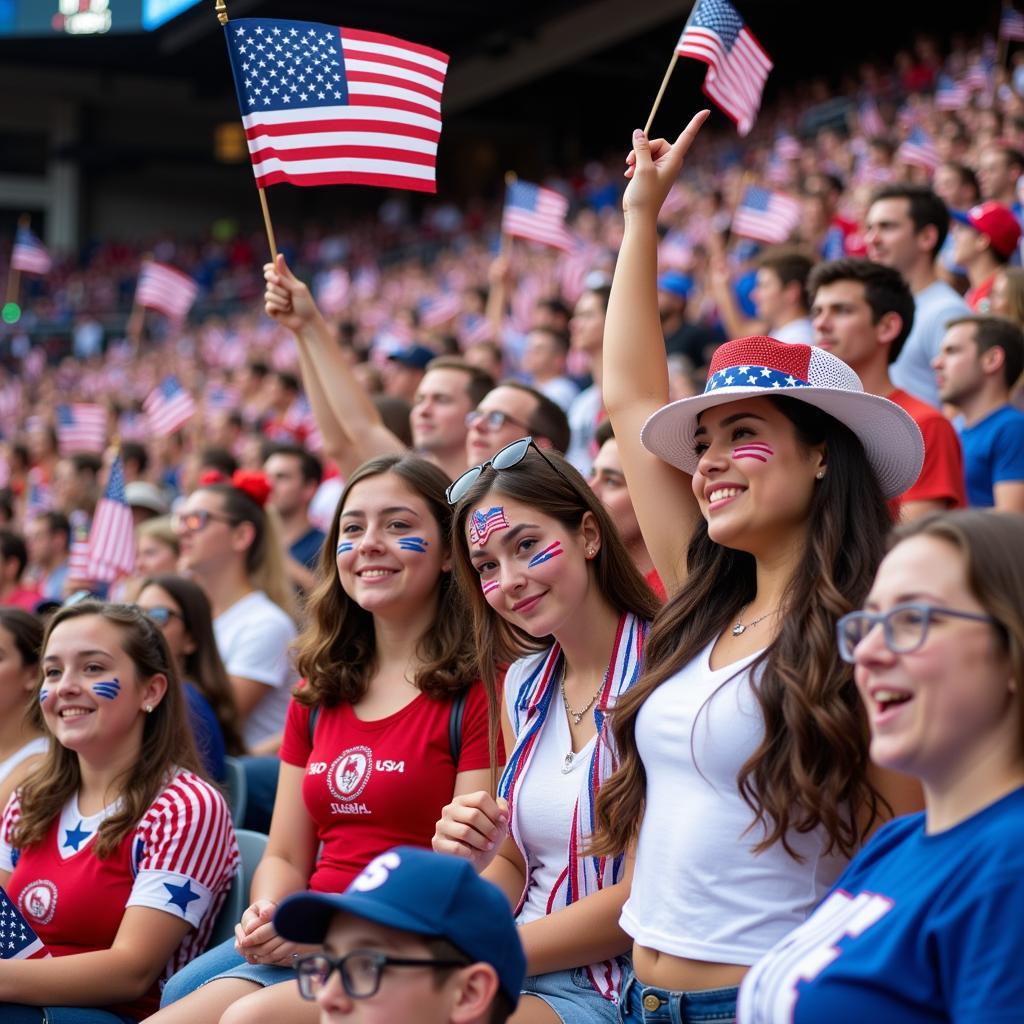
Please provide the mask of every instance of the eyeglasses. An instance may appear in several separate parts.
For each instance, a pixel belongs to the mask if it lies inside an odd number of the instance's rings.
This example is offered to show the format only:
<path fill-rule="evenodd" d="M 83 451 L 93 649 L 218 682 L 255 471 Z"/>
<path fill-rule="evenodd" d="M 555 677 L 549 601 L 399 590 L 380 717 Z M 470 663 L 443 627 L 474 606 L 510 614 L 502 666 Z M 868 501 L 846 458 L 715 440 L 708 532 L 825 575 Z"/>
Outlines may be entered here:
<path fill-rule="evenodd" d="M 497 410 L 491 411 L 474 410 L 468 413 L 465 418 L 465 423 L 467 430 L 480 425 L 491 431 L 500 430 L 506 423 L 510 423 L 524 430 L 530 431 L 530 425 L 519 420 L 506 413 Z"/>
<path fill-rule="evenodd" d="M 151 608 L 141 609 L 145 617 L 161 628 L 165 627 L 172 617 L 184 622 L 184 616 L 178 612 L 166 606 L 156 606 Z"/>
<path fill-rule="evenodd" d="M 238 525 L 238 520 L 225 514 L 204 510 L 197 510 L 192 512 L 172 514 L 171 525 L 173 530 L 178 533 L 193 533 L 203 530 L 211 520 L 224 522 L 233 525 Z"/>
<path fill-rule="evenodd" d="M 335 958 L 322 953 L 305 954 L 294 958 L 300 997 L 313 1001 L 326 986 L 333 972 L 338 971 L 346 994 L 353 999 L 371 998 L 378 991 L 383 970 L 390 967 L 429 967 L 437 969 L 467 966 L 469 960 L 398 958 L 367 950 L 355 950 L 342 957 Z"/>
<path fill-rule="evenodd" d="M 506 470 L 514 467 L 522 462 L 531 447 L 536 450 L 548 465 L 564 480 L 569 483 L 565 475 L 535 442 L 530 435 L 519 439 L 500 449 L 491 459 L 471 468 L 457 478 L 446 490 L 446 495 L 449 505 L 455 505 L 470 489 L 487 467 L 491 467 L 496 471 Z"/>
<path fill-rule="evenodd" d="M 865 611 L 854 611 L 843 616 L 837 621 L 836 630 L 840 657 L 846 662 L 855 664 L 855 650 L 858 645 L 876 625 L 882 624 L 885 646 L 895 654 L 907 654 L 916 651 L 924 644 L 933 619 L 937 617 L 952 617 L 998 625 L 998 620 L 986 615 L 920 603 L 906 603 L 895 606 L 886 613 L 873 613 Z"/>

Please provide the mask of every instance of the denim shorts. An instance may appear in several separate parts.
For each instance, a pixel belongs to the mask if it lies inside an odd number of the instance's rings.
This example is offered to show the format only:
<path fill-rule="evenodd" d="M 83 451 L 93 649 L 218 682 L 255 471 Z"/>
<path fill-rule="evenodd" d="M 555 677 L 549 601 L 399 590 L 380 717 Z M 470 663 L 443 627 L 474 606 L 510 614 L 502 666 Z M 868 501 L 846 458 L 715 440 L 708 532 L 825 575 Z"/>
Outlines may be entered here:
<path fill-rule="evenodd" d="M 134 1024 L 134 1019 L 98 1008 L 79 1008 L 66 1006 L 52 1007 L 32 1007 L 19 1004 L 0 1003 L 0 1020 L 5 1024 Z"/>
<path fill-rule="evenodd" d="M 736 1021 L 738 986 L 698 991 L 673 991 L 645 985 L 637 979 L 631 968 L 624 974 L 619 1005 L 619 1024 L 732 1024 Z"/>
<path fill-rule="evenodd" d="M 604 998 L 593 986 L 586 968 L 582 967 L 526 977 L 522 987 L 522 994 L 535 996 L 541 999 L 555 1012 L 562 1024 L 591 1024 L 591 1022 L 617 1024 L 617 1004 Z M 623 971 L 628 965 L 628 961 L 623 961 Z"/>
<path fill-rule="evenodd" d="M 227 978 L 246 980 L 262 987 L 266 987 L 288 981 L 295 981 L 296 975 L 293 968 L 273 965 L 250 964 L 235 950 L 233 937 L 215 947 L 189 963 L 170 978 L 164 986 L 161 998 L 161 1007 L 166 1007 L 190 994 L 208 982 Z"/>

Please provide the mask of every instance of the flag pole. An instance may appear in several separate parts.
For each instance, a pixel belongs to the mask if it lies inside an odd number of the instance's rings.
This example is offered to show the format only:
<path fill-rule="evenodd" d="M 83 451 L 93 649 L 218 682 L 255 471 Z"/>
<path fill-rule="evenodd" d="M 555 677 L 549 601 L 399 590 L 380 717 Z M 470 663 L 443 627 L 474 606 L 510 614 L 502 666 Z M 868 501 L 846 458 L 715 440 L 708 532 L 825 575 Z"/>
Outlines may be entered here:
<path fill-rule="evenodd" d="M 264 187 L 258 186 L 258 192 L 267 236 L 270 249 L 272 262 L 276 262 L 277 252 L 276 241 Z M 229 21 L 225 0 L 215 0 L 215 14 L 220 24 L 226 28 Z"/>
<path fill-rule="evenodd" d="M 14 267 L 12 258 L 9 268 L 5 302 L 8 304 L 16 302 L 20 288 L 20 270 Z M 18 228 L 23 229 L 28 228 L 30 224 L 30 215 L 24 212 L 19 218 L 18 223 Z"/>
<path fill-rule="evenodd" d="M 674 51 L 654 102 L 644 129 L 644 134 L 649 137 L 651 127 L 672 74 L 678 60 L 678 52 Z"/>
<path fill-rule="evenodd" d="M 503 229 L 500 251 L 501 255 L 507 257 L 511 255 L 512 249 L 514 243 L 513 236 L 507 233 Z M 504 177 L 506 188 L 506 195 L 505 199 L 507 204 L 507 190 L 516 184 L 517 180 L 517 174 L 513 171 L 507 171 Z"/>

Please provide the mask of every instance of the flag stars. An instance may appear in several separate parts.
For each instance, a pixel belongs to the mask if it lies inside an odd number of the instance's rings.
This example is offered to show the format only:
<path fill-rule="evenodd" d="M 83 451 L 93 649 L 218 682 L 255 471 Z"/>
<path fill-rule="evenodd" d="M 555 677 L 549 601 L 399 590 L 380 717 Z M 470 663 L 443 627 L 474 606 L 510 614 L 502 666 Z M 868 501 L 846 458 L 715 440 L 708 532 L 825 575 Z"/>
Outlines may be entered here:
<path fill-rule="evenodd" d="M 273 34 L 277 36 L 281 35 L 281 30 L 279 27 L 275 26 L 273 29 Z"/>
<path fill-rule="evenodd" d="M 261 35 L 263 34 L 263 30 L 262 26 L 258 26 L 256 27 L 255 31 L 257 35 Z"/>
<path fill-rule="evenodd" d="M 318 99 L 322 99 L 321 100 L 325 98 L 325 94 L 323 92 L 319 92 L 317 95 Z"/>
<path fill-rule="evenodd" d="M 766 367 L 761 367 L 761 377 L 771 377 L 771 370 Z"/>
<path fill-rule="evenodd" d="M 790 375 L 786 377 L 786 383 L 792 387 L 797 383 L 796 379 Z"/>

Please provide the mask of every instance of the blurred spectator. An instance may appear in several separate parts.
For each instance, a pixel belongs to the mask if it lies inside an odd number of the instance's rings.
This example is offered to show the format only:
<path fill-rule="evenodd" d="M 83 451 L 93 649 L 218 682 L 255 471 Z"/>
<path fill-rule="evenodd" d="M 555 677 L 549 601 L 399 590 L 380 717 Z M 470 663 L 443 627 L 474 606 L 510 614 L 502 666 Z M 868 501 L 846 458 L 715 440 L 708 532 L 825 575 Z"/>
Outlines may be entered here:
<path fill-rule="evenodd" d="M 124 477 L 126 485 L 136 481 L 144 479 L 149 465 L 149 456 L 144 444 L 134 441 L 122 441 L 119 449 Z"/>
<path fill-rule="evenodd" d="M 977 174 L 982 200 L 998 202 L 1011 209 L 1020 223 L 1023 211 L 1017 195 L 1017 182 L 1024 169 L 1024 154 L 1002 143 L 995 143 L 983 149 L 978 158 Z"/>
<path fill-rule="evenodd" d="M 808 315 L 807 278 L 813 264 L 812 260 L 801 251 L 778 249 L 765 251 L 758 259 L 756 281 L 753 296 L 758 318 L 764 325 L 764 332 L 778 340 L 790 343 L 813 344 L 814 331 Z"/>
<path fill-rule="evenodd" d="M 876 192 L 868 214 L 866 237 L 869 259 L 897 270 L 908 284 L 915 299 L 914 325 L 890 374 L 895 386 L 934 406 L 940 405 L 932 366 L 950 320 L 969 313 L 969 308 L 960 296 L 937 276 L 936 259 L 948 232 L 949 214 L 944 204 L 930 189 L 911 185 L 888 185 Z"/>
<path fill-rule="evenodd" d="M 27 520 L 25 527 L 25 539 L 29 554 L 29 573 L 44 600 L 62 601 L 65 594 L 65 584 L 68 576 L 71 529 L 69 519 L 62 513 L 54 511 L 41 513 Z"/>
<path fill-rule="evenodd" d="M 127 484 L 125 488 L 125 499 L 132 511 L 134 523 L 138 525 L 148 520 L 162 516 L 166 516 L 170 510 L 168 500 L 156 485 L 144 480 L 136 480 Z"/>
<path fill-rule="evenodd" d="M 580 389 L 566 373 L 566 365 L 570 347 L 570 338 L 567 330 L 550 327 L 534 326 L 528 333 L 520 367 L 531 385 L 567 412 Z"/>
<path fill-rule="evenodd" d="M 606 285 L 584 291 L 577 302 L 569 325 L 572 350 L 582 355 L 594 383 L 575 398 L 568 412 L 571 434 L 570 448 L 566 453 L 568 460 L 584 475 L 588 474 L 594 457 L 593 444 L 594 433 L 604 414 L 601 392 L 602 352 L 605 318 L 610 288 Z"/>
<path fill-rule="evenodd" d="M 493 457 L 496 452 L 520 437 L 532 435 L 539 447 L 551 447 L 562 454 L 568 446 L 570 438 L 569 423 L 563 410 L 550 399 L 536 390 L 517 381 L 506 380 L 490 391 L 467 418 L 466 461 L 468 466 L 477 465 Z"/>
<path fill-rule="evenodd" d="M 318 458 L 300 446 L 282 445 L 274 448 L 264 464 L 264 470 L 272 488 L 267 505 L 275 510 L 281 522 L 281 537 L 288 575 L 293 583 L 303 590 L 309 590 L 316 582 L 315 570 L 325 534 L 310 523 L 309 506 L 323 478 L 323 467 Z"/>
<path fill-rule="evenodd" d="M 971 286 L 965 298 L 972 311 L 983 314 L 991 312 L 991 294 L 997 271 L 1008 263 L 1015 250 L 1021 234 L 1020 225 L 1009 208 L 995 201 L 987 201 L 962 212 L 953 210 L 953 262 L 964 267 Z"/>
<path fill-rule="evenodd" d="M 398 350 L 389 355 L 382 371 L 384 393 L 390 396 L 412 401 L 423 378 L 427 366 L 438 354 L 422 345 L 413 345 L 407 348 Z"/>
<path fill-rule="evenodd" d="M 694 283 L 690 276 L 679 271 L 667 271 L 658 277 L 657 286 L 658 302 L 666 351 L 669 355 L 682 354 L 698 365 L 706 365 L 711 350 L 723 339 L 704 325 L 692 322 L 687 317 L 687 303 L 693 291 Z"/>
<path fill-rule="evenodd" d="M 60 459 L 56 464 L 53 481 L 53 496 L 56 507 L 68 517 L 76 511 L 82 511 L 91 517 L 98 497 L 99 477 L 103 462 L 99 456 L 85 453 L 78 453 Z"/>
<path fill-rule="evenodd" d="M 494 342 L 485 340 L 469 346 L 465 351 L 463 357 L 467 363 L 485 372 L 495 381 L 500 379 L 505 375 L 504 366 L 504 358 L 501 346 Z"/>
<path fill-rule="evenodd" d="M 40 591 L 23 578 L 28 560 L 28 552 L 24 541 L 21 536 L 7 528 L 0 528 L 0 606 L 18 608 L 31 612 L 42 598 Z"/>
<path fill-rule="evenodd" d="M 991 296 L 991 314 L 1008 318 L 1018 325 L 1024 327 L 1024 268 L 1005 266 L 996 273 Z"/>
<path fill-rule="evenodd" d="M 1011 392 L 1024 368 L 1024 335 L 1018 326 L 1009 321 L 994 317 L 971 316 L 954 320 L 950 325 L 934 364 L 942 400 L 955 407 L 960 414 L 956 422 L 963 448 L 968 499 L 971 506 L 993 508 L 997 511 L 1024 512 L 1024 414 L 1010 403 Z"/>
<path fill-rule="evenodd" d="M 5 806 L 9 797 L 29 772 L 38 765 L 49 746 L 49 740 L 37 701 L 32 698 L 39 671 L 39 660 L 43 629 L 37 617 L 20 608 L 0 608 L 0 805 Z"/>
<path fill-rule="evenodd" d="M 180 546 L 178 537 L 173 528 L 171 519 L 168 515 L 147 520 L 136 527 L 136 574 L 141 578 L 175 571 L 180 553 Z"/>

